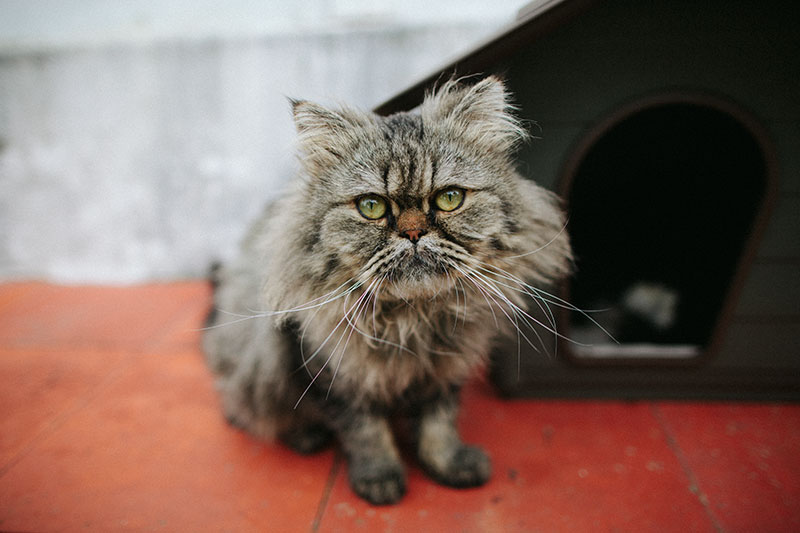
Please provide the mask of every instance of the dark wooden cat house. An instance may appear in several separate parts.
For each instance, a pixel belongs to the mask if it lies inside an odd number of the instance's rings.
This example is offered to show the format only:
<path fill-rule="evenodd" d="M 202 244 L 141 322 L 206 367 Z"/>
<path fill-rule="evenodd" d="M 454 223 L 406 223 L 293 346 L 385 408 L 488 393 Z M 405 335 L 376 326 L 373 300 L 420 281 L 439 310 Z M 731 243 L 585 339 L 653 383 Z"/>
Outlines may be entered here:
<path fill-rule="evenodd" d="M 378 109 L 382 114 L 418 106 L 425 91 L 448 76 L 498 74 L 504 77 L 534 138 L 519 153 L 519 171 L 563 196 L 576 258 L 576 274 L 555 292 L 585 313 L 556 306 L 558 332 L 572 341 L 544 334 L 545 351 L 512 341 L 496 351 L 492 373 L 496 384 L 506 393 L 546 396 L 800 398 L 800 31 L 800 9 L 790 2 L 566 0 L 534 2 L 521 10 L 518 21 L 501 34 L 391 99 Z"/>

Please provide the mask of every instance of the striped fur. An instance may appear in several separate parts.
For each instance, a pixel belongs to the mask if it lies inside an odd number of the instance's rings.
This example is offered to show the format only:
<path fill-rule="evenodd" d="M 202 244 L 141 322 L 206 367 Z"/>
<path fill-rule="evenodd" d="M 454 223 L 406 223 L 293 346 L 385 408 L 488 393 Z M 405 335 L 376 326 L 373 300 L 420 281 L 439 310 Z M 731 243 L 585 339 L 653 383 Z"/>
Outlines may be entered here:
<path fill-rule="evenodd" d="M 213 320 L 203 339 L 207 358 L 217 376 L 225 413 L 232 423 L 263 437 L 278 436 L 300 451 L 314 451 L 331 435 L 337 436 L 349 461 L 351 486 L 364 498 L 377 504 L 397 501 L 405 491 L 405 475 L 386 417 L 399 413 L 413 416 L 418 459 L 435 480 L 454 486 L 476 486 L 487 480 L 491 469 L 485 452 L 462 443 L 455 428 L 458 392 L 463 382 L 486 363 L 492 339 L 500 329 L 524 328 L 526 300 L 540 307 L 552 302 L 537 289 L 569 273 L 571 254 L 563 215 L 552 195 L 514 172 L 513 151 L 526 135 L 510 108 L 503 82 L 491 76 L 469 87 L 451 80 L 427 97 L 417 112 L 383 117 L 350 109 L 330 109 L 305 101 L 292 102 L 303 169 L 289 193 L 269 207 L 247 235 L 240 259 L 219 269 Z M 364 195 L 378 196 L 387 202 L 386 216 L 369 221 L 357 211 L 357 200 Z M 453 186 L 465 192 L 463 204 L 449 213 L 435 207 L 436 194 Z M 418 241 L 402 236 L 396 224 L 401 219 L 422 226 Z"/>

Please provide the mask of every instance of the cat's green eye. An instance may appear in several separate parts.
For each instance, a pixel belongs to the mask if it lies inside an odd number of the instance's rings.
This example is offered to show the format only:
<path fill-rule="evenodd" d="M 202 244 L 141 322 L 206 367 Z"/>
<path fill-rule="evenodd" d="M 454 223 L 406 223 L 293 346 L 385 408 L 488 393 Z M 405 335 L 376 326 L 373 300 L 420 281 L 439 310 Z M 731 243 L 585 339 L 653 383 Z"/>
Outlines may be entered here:
<path fill-rule="evenodd" d="M 386 201 L 381 197 L 373 195 L 367 195 L 357 199 L 356 203 L 359 213 L 366 218 L 372 220 L 376 220 L 381 218 L 386 214 L 387 208 Z"/>
<path fill-rule="evenodd" d="M 456 210 L 463 204 L 465 196 L 465 190 L 458 188 L 451 188 L 440 192 L 436 195 L 435 200 L 436 207 L 441 210 L 447 212 Z"/>

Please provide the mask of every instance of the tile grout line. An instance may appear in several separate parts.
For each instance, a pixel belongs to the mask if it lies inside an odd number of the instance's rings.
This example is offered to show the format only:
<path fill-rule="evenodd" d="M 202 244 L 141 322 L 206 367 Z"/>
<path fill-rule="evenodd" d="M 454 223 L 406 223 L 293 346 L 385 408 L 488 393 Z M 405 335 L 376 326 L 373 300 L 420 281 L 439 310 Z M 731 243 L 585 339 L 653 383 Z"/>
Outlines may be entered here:
<path fill-rule="evenodd" d="M 649 405 L 651 413 L 661 427 L 664 432 L 666 441 L 668 446 L 675 456 L 690 484 L 689 488 L 691 493 L 695 495 L 702 506 L 707 516 L 718 533 L 725 533 L 725 530 L 714 513 L 707 495 L 701 490 L 699 481 L 689 464 L 687 459 L 679 445 L 672 429 L 661 410 L 656 402 L 650 402 Z"/>
<path fill-rule="evenodd" d="M 316 533 L 318 532 L 334 487 L 335 482 L 339 472 L 342 459 L 338 452 L 334 455 L 334 460 L 329 473 L 328 479 L 322 493 L 313 522 L 310 529 L 311 533 Z"/>

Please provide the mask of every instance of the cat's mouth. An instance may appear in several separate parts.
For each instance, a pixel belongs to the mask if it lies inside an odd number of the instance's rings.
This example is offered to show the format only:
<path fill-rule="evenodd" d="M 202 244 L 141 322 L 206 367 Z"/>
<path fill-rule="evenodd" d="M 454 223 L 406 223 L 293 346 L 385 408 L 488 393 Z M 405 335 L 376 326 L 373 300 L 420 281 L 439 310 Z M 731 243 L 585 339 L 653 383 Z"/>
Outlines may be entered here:
<path fill-rule="evenodd" d="M 387 288 L 401 298 L 407 298 L 421 296 L 429 296 L 442 291 L 451 281 L 450 268 L 446 259 L 440 254 L 423 245 L 414 245 L 407 247 L 395 256 L 385 273 L 388 283 Z"/>

